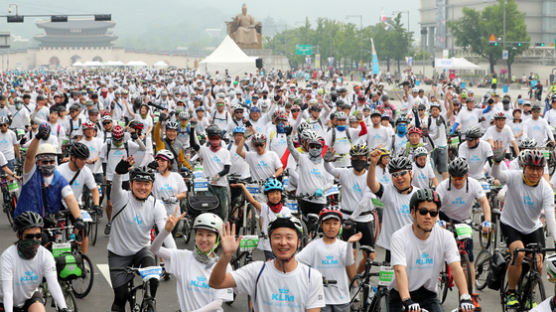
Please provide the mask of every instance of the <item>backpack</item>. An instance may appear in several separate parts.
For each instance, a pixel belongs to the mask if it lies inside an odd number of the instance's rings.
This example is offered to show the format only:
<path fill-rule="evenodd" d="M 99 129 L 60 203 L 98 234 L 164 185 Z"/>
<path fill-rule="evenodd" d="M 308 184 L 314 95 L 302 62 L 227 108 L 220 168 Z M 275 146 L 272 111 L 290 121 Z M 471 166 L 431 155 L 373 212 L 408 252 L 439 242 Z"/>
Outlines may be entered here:
<path fill-rule="evenodd" d="M 70 119 L 69 123 L 70 123 L 69 135 L 71 139 L 71 135 L 74 130 L 73 125 L 73 119 Z M 78 125 L 81 125 L 82 123 L 81 118 L 79 118 L 78 121 Z M 75 131 L 77 131 L 76 129 Z"/>
<path fill-rule="evenodd" d="M 505 260 L 503 254 L 496 250 L 489 261 L 489 271 L 487 277 L 487 286 L 491 289 L 495 290 L 499 290 L 502 285 L 503 280 L 505 276 L 507 264 Z"/>
<path fill-rule="evenodd" d="M 331 127 L 332 134 L 332 138 L 330 143 L 332 147 L 333 146 L 334 146 L 336 139 L 336 131 L 335 127 Z M 346 131 L 346 136 L 351 146 L 352 142 L 351 135 L 350 136 L 349 128 L 347 128 Z"/>

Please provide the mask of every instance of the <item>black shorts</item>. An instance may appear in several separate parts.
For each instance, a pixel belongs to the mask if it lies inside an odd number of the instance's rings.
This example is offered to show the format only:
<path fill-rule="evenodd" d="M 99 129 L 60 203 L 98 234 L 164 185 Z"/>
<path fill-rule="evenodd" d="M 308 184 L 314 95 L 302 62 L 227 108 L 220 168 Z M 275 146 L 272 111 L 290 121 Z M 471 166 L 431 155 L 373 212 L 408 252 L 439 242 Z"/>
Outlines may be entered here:
<path fill-rule="evenodd" d="M 362 237 L 358 244 L 363 245 L 374 247 L 374 235 L 373 228 L 371 222 L 355 222 L 355 229 L 348 231 L 342 231 L 342 240 L 347 241 L 351 235 L 355 234 L 358 232 L 362 232 Z M 353 243 L 353 247 L 355 248 L 356 243 Z"/>
<path fill-rule="evenodd" d="M 13 311 L 16 312 L 27 312 L 30 306 L 35 303 L 40 302 L 43 306 L 45 303 L 45 301 L 42 295 L 39 291 L 37 291 L 30 297 L 32 298 L 27 299 L 22 307 L 13 307 Z M 0 311 L 5 311 L 3 303 L 0 303 Z"/>
<path fill-rule="evenodd" d="M 531 243 L 539 243 L 544 249 L 545 245 L 545 239 L 544 235 L 543 228 L 540 228 L 528 234 L 524 234 L 518 231 L 512 227 L 501 222 L 500 223 L 500 227 L 504 238 L 509 248 L 510 244 L 516 241 L 522 241 L 524 246 L 526 246 Z"/>
<path fill-rule="evenodd" d="M 105 189 L 107 200 L 110 200 L 111 189 L 112 181 L 107 181 L 106 191 Z M 122 189 L 126 190 L 130 190 L 130 185 L 129 181 L 122 181 Z"/>

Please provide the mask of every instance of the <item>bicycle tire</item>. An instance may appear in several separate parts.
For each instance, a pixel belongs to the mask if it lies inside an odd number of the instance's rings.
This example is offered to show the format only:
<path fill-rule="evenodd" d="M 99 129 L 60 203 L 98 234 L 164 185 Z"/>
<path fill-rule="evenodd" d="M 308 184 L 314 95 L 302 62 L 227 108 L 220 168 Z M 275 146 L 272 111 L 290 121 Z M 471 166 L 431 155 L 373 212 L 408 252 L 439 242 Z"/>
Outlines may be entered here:
<path fill-rule="evenodd" d="M 190 240 L 193 233 L 192 228 L 192 220 L 191 219 L 186 217 L 183 221 L 184 221 L 183 226 L 183 238 L 186 245 L 188 244 Z"/>
<path fill-rule="evenodd" d="M 9 223 L 11 228 L 13 229 L 14 227 L 14 219 L 13 214 L 15 210 L 14 197 L 10 197 L 12 198 L 8 201 L 4 203 L 4 209 Z"/>
<path fill-rule="evenodd" d="M 374 218 L 373 219 L 372 225 L 373 227 L 373 242 L 376 243 L 377 238 L 380 232 L 380 224 L 378 212 L 375 208 L 372 213 Z"/>
<path fill-rule="evenodd" d="M 444 268 L 441 272 L 439 278 L 439 283 L 438 287 L 439 287 L 438 295 L 438 299 L 442 305 L 446 300 L 449 288 L 449 284 L 448 286 L 449 281 L 448 268 L 448 264 L 445 263 Z"/>
<path fill-rule="evenodd" d="M 83 298 L 87 296 L 91 290 L 94 282 L 94 268 L 92 263 L 88 256 L 81 254 L 83 261 L 83 265 L 85 272 L 85 277 L 81 278 L 77 278 L 71 281 L 72 286 L 74 295 L 78 298 Z M 84 286 L 86 287 L 79 287 Z"/>
<path fill-rule="evenodd" d="M 490 269 L 491 253 L 487 250 L 482 250 L 478 255 L 475 260 L 475 287 L 479 290 L 483 290 L 487 285 L 487 277 Z"/>
<path fill-rule="evenodd" d="M 156 312 L 156 304 L 153 298 L 152 300 L 145 300 L 142 302 L 140 311 L 143 312 Z"/>
<path fill-rule="evenodd" d="M 529 274 L 525 274 L 521 276 L 520 281 L 518 288 L 518 293 L 522 295 L 520 299 L 520 303 L 522 304 L 522 309 L 526 310 L 530 310 L 535 306 L 539 304 L 546 299 L 545 289 L 541 277 L 538 275 L 532 276 Z M 527 305 L 530 298 L 535 305 Z"/>
<path fill-rule="evenodd" d="M 388 312 L 389 310 L 388 304 L 389 302 L 389 298 L 387 294 L 382 294 L 379 292 L 373 299 L 370 306 L 369 311 L 370 312 Z"/>
<path fill-rule="evenodd" d="M 461 253 L 460 255 L 461 261 L 461 265 L 466 278 L 467 287 L 468 289 L 468 293 L 473 293 L 472 276 L 471 267 L 469 257 L 467 253 Z"/>
<path fill-rule="evenodd" d="M 90 225 L 89 237 L 91 242 L 92 246 L 95 246 L 97 241 L 98 233 L 98 229 L 99 217 L 97 213 L 93 213 L 93 221 Z"/>
<path fill-rule="evenodd" d="M 255 235 L 256 233 L 257 221 L 256 217 L 256 213 L 252 205 L 247 205 L 246 207 L 246 211 L 243 212 L 247 214 L 246 216 L 247 224 L 247 231 L 246 235 Z"/>
<path fill-rule="evenodd" d="M 310 234 L 308 231 L 308 229 L 306 223 L 301 218 L 300 221 L 302 225 L 303 232 L 302 234 L 301 245 L 301 249 L 303 249 L 310 241 Z"/>
<path fill-rule="evenodd" d="M 366 312 L 365 309 L 369 307 L 365 307 L 366 299 L 368 296 L 368 290 L 366 290 L 363 284 L 363 280 L 361 276 L 357 273 L 351 281 L 349 287 L 351 299 L 350 297 L 350 311 L 355 312 Z M 355 287 L 357 287 L 356 291 L 351 290 Z"/>
<path fill-rule="evenodd" d="M 65 303 L 66 301 L 67 308 L 75 312 L 78 312 L 78 309 L 75 297 L 73 293 L 67 289 L 67 287 L 62 286 L 62 289 L 64 297 Z M 58 310 L 57 304 L 56 306 L 56 310 Z M 55 302 L 53 298 L 51 299 Z"/>

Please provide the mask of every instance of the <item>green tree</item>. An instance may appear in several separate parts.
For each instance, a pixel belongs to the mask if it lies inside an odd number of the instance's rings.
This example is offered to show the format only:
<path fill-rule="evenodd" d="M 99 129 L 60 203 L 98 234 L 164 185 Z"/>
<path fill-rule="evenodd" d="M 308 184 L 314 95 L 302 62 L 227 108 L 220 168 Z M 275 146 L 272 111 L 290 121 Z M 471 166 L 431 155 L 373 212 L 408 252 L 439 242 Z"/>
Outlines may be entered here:
<path fill-rule="evenodd" d="M 489 6 L 481 11 L 465 8 L 463 8 L 463 17 L 458 20 L 447 23 L 451 33 L 455 37 L 457 45 L 467 49 L 489 61 L 491 73 L 495 73 L 494 65 L 502 58 L 502 52 L 505 48 L 510 53 L 506 64 L 508 67 L 509 77 L 511 77 L 511 66 L 515 60 L 516 56 L 522 53 L 528 48 L 530 39 L 527 30 L 525 22 L 525 14 L 520 12 L 517 8 L 516 0 L 499 0 L 496 5 Z M 492 33 L 498 38 L 502 38 L 496 46 L 489 45 L 489 38 Z M 504 10 L 506 15 L 506 38 L 503 38 L 504 30 Z"/>

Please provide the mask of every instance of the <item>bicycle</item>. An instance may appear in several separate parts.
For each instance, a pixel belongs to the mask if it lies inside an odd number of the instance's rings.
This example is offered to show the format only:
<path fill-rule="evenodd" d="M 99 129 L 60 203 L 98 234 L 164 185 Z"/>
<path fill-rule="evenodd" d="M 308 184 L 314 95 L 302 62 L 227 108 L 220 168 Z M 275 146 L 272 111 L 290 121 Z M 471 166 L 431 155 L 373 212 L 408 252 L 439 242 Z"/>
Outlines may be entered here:
<path fill-rule="evenodd" d="M 96 211 L 92 209 L 93 205 L 93 200 L 91 194 L 89 190 L 84 190 L 82 197 L 83 205 L 82 216 L 84 211 L 85 211 L 90 218 L 89 222 L 87 222 L 87 232 L 89 233 L 89 237 L 92 247 L 96 245 L 98 234 L 98 227 L 100 219 L 102 216 L 102 211 Z M 101 199 L 103 195 L 103 186 L 98 184 L 98 190 Z"/>
<path fill-rule="evenodd" d="M 0 177 L 0 189 L 2 193 L 3 205 L 3 210 L 6 215 L 9 222 L 11 228 L 15 227 L 14 226 L 14 213 L 17 203 L 17 193 L 19 189 L 19 186 L 16 180 L 10 180 L 6 174 L 2 172 L 3 173 Z"/>
<path fill-rule="evenodd" d="M 231 210 L 229 219 L 231 223 L 235 223 L 237 234 L 242 233 L 242 235 L 252 235 L 256 234 L 257 228 L 257 222 L 256 213 L 253 206 L 249 204 L 246 200 L 242 190 L 238 187 L 239 194 L 234 198 L 232 198 Z M 240 179 L 236 176 L 229 176 L 228 180 L 230 184 L 244 184 L 253 197 L 260 193 L 260 183 L 249 183 L 250 179 Z"/>
<path fill-rule="evenodd" d="M 503 243 L 502 236 L 499 232 L 500 224 L 500 219 L 501 211 L 503 203 L 498 200 L 497 196 L 502 188 L 502 185 L 497 185 L 493 184 L 494 179 L 491 178 L 484 181 L 480 181 L 485 192 L 487 192 L 487 197 L 489 204 L 491 208 L 491 227 L 490 231 L 482 233 L 482 225 L 481 228 L 481 235 L 479 235 L 479 242 L 482 249 L 489 249 L 492 245 L 492 250 L 496 250 L 499 244 Z M 480 219 L 481 225 L 484 220 L 484 216 L 482 214 Z"/>
<path fill-rule="evenodd" d="M 75 312 L 78 312 L 78 310 L 75 297 L 71 289 L 71 284 L 66 281 L 59 281 L 64 297 L 65 302 L 68 309 Z M 61 310 L 55 300 L 53 299 L 48 287 L 47 283 L 45 279 L 44 279 L 39 287 L 39 291 L 44 299 L 44 306 L 46 307 L 49 300 L 51 300 L 51 307 L 59 311 Z"/>
<path fill-rule="evenodd" d="M 351 299 L 350 301 L 351 311 L 356 312 L 370 312 L 389 311 L 388 303 L 389 301 L 389 292 L 388 287 L 393 280 L 394 276 L 394 272 L 389 263 L 383 262 L 376 262 L 367 258 L 364 272 L 355 276 L 350 283 L 350 289 Z M 359 249 L 366 252 L 369 254 L 374 252 L 373 247 L 362 245 Z M 372 266 L 376 266 L 380 268 L 380 272 L 371 272 Z M 371 282 L 371 278 L 378 277 L 378 282 Z"/>
<path fill-rule="evenodd" d="M 150 266 L 143 268 L 136 268 L 132 267 L 122 268 L 111 268 L 110 271 L 122 271 L 131 274 L 135 274 L 141 277 L 142 283 L 136 287 L 134 284 L 134 279 L 132 279 L 127 283 L 128 289 L 128 296 L 127 300 L 129 304 L 130 311 L 135 312 L 156 312 L 156 299 L 150 295 L 150 280 L 153 279 L 160 280 L 162 273 L 162 267 L 158 266 Z M 142 290 L 142 298 L 140 304 L 137 299 L 137 291 Z"/>

